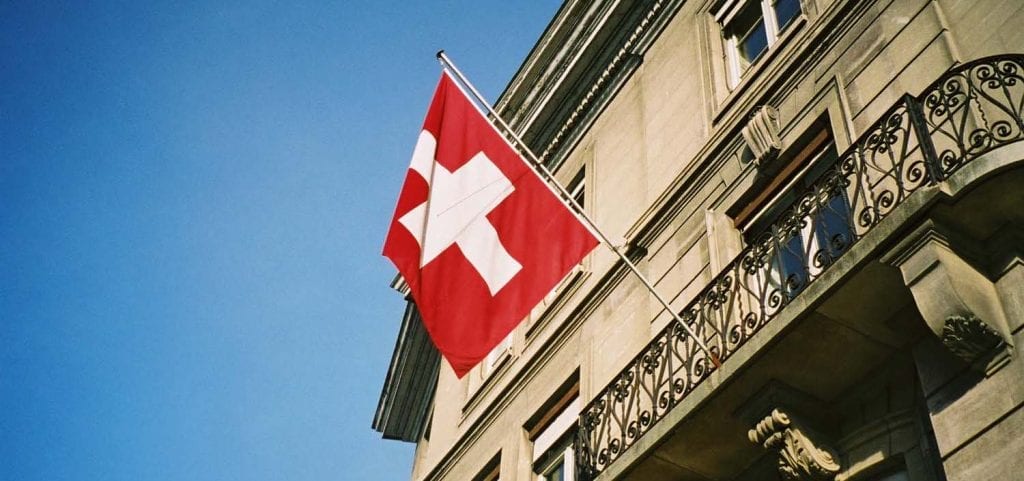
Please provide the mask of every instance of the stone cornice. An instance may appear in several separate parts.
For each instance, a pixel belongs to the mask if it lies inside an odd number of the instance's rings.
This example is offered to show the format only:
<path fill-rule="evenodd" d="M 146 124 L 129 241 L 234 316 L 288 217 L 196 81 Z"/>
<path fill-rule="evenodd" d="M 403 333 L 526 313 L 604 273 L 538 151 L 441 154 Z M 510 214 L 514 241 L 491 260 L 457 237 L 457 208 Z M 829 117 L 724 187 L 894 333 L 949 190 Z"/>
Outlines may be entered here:
<path fill-rule="evenodd" d="M 581 57 L 583 47 L 587 45 L 595 28 L 607 18 L 607 12 L 619 2 L 593 2 L 571 1 L 565 3 L 533 49 L 499 99 L 496 109 L 503 113 L 511 126 L 520 127 L 528 113 L 536 111 L 559 83 L 563 81 L 569 69 Z"/>
<path fill-rule="evenodd" d="M 556 167 L 618 88 L 639 63 L 643 54 L 684 0 L 621 0 L 602 2 L 571 1 L 562 8 L 499 100 L 497 109 L 549 165 Z"/>

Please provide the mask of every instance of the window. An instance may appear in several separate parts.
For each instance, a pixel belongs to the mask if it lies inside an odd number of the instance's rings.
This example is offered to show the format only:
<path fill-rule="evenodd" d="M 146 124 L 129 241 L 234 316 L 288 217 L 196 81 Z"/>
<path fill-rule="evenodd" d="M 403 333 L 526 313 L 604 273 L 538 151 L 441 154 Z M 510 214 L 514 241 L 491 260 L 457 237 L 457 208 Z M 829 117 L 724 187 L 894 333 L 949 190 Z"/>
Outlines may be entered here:
<path fill-rule="evenodd" d="M 733 213 L 737 226 L 743 230 L 747 244 L 767 246 L 765 264 L 758 276 L 758 283 L 768 286 L 789 298 L 793 297 L 847 248 L 853 240 L 852 221 L 849 202 L 845 191 L 825 193 L 817 198 L 812 206 L 808 207 L 806 217 L 789 222 L 777 222 L 838 158 L 830 132 L 826 128 L 811 133 L 786 159 L 780 158 L 782 166 L 775 172 L 768 172 L 754 190 L 756 195 L 741 201 L 742 208 Z"/>
<path fill-rule="evenodd" d="M 850 211 L 846 195 L 842 194 L 823 200 L 809 216 L 809 221 L 797 232 L 781 232 L 776 225 L 767 233 L 774 237 L 778 243 L 777 250 L 771 263 L 769 279 L 770 284 L 791 298 L 806 286 L 812 276 L 816 276 L 846 249 L 851 240 Z"/>
<path fill-rule="evenodd" d="M 565 451 L 564 456 L 558 458 L 539 475 L 539 480 L 544 481 L 572 481 L 574 478 L 572 459 L 572 450 L 571 447 Z"/>
<path fill-rule="evenodd" d="M 751 3 L 742 9 L 727 29 L 728 36 L 734 44 L 736 56 L 739 63 L 740 71 L 746 70 L 768 47 L 767 31 L 760 5 L 756 3 Z"/>
<path fill-rule="evenodd" d="M 470 374 L 462 378 L 465 391 L 464 395 L 463 416 L 477 406 L 486 393 L 490 392 L 494 385 L 492 378 L 496 378 L 513 360 L 513 344 L 518 328 L 513 330 L 503 339 L 471 370 Z"/>
<path fill-rule="evenodd" d="M 772 7 L 776 16 L 777 31 L 782 32 L 801 14 L 800 0 L 777 0 L 772 3 Z"/>
<path fill-rule="evenodd" d="M 578 371 L 559 388 L 553 396 L 545 403 L 541 410 L 530 419 L 524 427 L 533 446 L 532 460 L 534 473 L 538 475 L 537 481 L 575 481 L 575 462 L 572 441 L 573 428 L 576 424 L 580 410 Z"/>
<path fill-rule="evenodd" d="M 535 470 L 539 475 L 538 481 L 575 481 L 575 469 L 571 432 L 576 423 L 580 408 L 579 397 L 574 397 L 572 401 L 544 428 L 534 440 L 534 451 L 533 455 Z"/>
<path fill-rule="evenodd" d="M 482 377 L 485 379 L 497 370 L 505 361 L 511 357 L 512 340 L 516 332 L 513 330 L 492 350 L 484 360 L 482 364 Z"/>
<path fill-rule="evenodd" d="M 581 208 L 585 208 L 585 186 L 586 172 L 585 167 L 581 168 L 568 185 L 567 190 L 573 199 Z"/>
<path fill-rule="evenodd" d="M 754 63 L 773 45 L 778 41 L 781 35 L 802 13 L 800 0 L 728 0 L 717 11 L 716 20 L 721 24 L 726 45 L 726 52 L 729 69 L 730 86 L 736 86 L 744 73 Z"/>
<path fill-rule="evenodd" d="M 501 454 L 499 450 L 498 454 L 489 460 L 477 475 L 472 478 L 473 481 L 500 481 L 500 472 Z"/>

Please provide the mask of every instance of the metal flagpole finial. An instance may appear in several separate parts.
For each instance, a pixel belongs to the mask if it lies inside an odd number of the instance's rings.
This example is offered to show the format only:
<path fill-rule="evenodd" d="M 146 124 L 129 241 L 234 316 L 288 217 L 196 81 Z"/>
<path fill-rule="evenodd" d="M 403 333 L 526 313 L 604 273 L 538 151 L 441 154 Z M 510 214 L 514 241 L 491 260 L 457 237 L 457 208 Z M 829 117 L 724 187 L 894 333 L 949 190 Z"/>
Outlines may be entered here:
<path fill-rule="evenodd" d="M 442 60 L 445 54 L 445 53 L 444 49 L 439 49 L 436 54 L 436 58 L 439 60 Z"/>

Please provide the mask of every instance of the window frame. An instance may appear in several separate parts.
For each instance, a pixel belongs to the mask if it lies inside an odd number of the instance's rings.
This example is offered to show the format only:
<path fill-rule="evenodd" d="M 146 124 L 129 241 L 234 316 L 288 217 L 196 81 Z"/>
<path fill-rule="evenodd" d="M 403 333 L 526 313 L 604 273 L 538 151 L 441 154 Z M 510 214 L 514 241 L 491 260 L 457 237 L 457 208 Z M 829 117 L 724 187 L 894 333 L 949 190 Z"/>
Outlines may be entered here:
<path fill-rule="evenodd" d="M 554 469 L 562 467 L 561 481 L 575 481 L 575 453 L 573 447 L 573 434 L 582 406 L 580 395 L 579 374 L 578 369 L 544 402 L 539 410 L 527 420 L 523 427 L 527 438 L 531 444 L 529 458 L 532 472 L 537 475 L 537 481 L 551 481 L 550 476 Z"/>
<path fill-rule="evenodd" d="M 481 364 L 481 377 L 485 380 L 495 373 L 506 361 L 512 357 L 513 339 L 518 329 L 513 329 L 505 338 L 490 351 Z"/>
<path fill-rule="evenodd" d="M 586 210 L 586 186 L 587 170 L 584 164 L 578 171 L 567 185 L 566 191 L 568 192 L 570 196 L 582 209 Z"/>
<path fill-rule="evenodd" d="M 561 457 L 552 458 L 538 474 L 538 481 L 551 481 L 550 476 L 556 468 L 561 467 L 561 476 L 558 481 L 576 481 L 575 470 L 575 462 L 573 448 L 571 442 L 562 453 Z"/>
<path fill-rule="evenodd" d="M 472 481 L 500 481 L 501 455 L 501 451 L 497 451 L 499 452 L 487 462 L 477 475 L 472 478 Z"/>
<path fill-rule="evenodd" d="M 850 204 L 847 191 L 818 204 L 818 208 L 796 234 L 788 238 L 778 232 L 775 223 L 796 200 L 795 196 L 815 182 L 838 158 L 838 150 L 830 128 L 820 124 L 819 128 L 811 131 L 800 147 L 792 149 L 795 153 L 785 165 L 769 177 L 769 181 L 759 191 L 733 218 L 736 226 L 742 233 L 746 244 L 758 241 L 768 234 L 775 239 L 775 251 L 768 263 L 767 271 L 757 273 L 757 282 L 766 284 L 792 298 L 806 286 L 809 279 L 817 276 L 829 264 L 814 266 L 813 257 L 825 249 L 833 260 L 842 252 L 828 242 L 834 235 L 845 234 L 852 242 L 852 234 Z"/>
<path fill-rule="evenodd" d="M 798 19 L 806 15 L 806 6 L 804 0 L 797 0 L 799 11 L 783 25 L 779 25 L 778 18 L 775 6 L 780 0 L 727 0 L 719 8 L 715 18 L 720 30 L 725 45 L 728 85 L 730 89 L 737 87 L 747 72 L 762 59 L 766 57 L 779 42 L 785 32 L 798 23 Z M 741 34 L 736 32 L 735 23 L 740 14 L 756 3 L 760 12 L 759 23 L 764 26 L 766 41 L 766 47 L 753 58 L 749 59 L 741 59 L 740 48 L 743 40 L 758 26 L 757 22 Z"/>

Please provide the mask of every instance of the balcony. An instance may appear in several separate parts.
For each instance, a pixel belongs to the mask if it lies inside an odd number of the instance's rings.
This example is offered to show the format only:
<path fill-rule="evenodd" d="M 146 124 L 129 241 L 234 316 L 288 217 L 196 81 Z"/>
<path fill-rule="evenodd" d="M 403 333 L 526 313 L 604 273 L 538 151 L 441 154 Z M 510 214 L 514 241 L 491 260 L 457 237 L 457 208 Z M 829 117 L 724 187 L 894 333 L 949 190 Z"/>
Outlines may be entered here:
<path fill-rule="evenodd" d="M 917 96 L 905 95 L 844 152 L 775 220 L 763 236 L 751 243 L 680 312 L 682 320 L 722 359 L 724 371 L 750 360 L 751 353 L 742 349 L 753 338 L 762 346 L 779 331 L 765 328 L 781 317 L 800 315 L 810 305 L 804 298 L 815 284 L 837 283 L 836 266 L 844 259 L 868 256 L 860 247 L 864 238 L 892 229 L 888 217 L 900 217 L 899 207 L 920 202 L 923 195 L 984 154 L 1024 139 L 1024 55 L 1002 55 L 955 66 Z M 717 370 L 678 321 L 673 321 L 650 341 L 581 411 L 575 439 L 577 475 L 586 481 L 598 477 L 639 444 L 652 445 L 645 436 L 683 403 L 696 410 L 696 401 L 687 397 L 700 388 L 704 397 L 719 386 L 701 387 Z"/>

